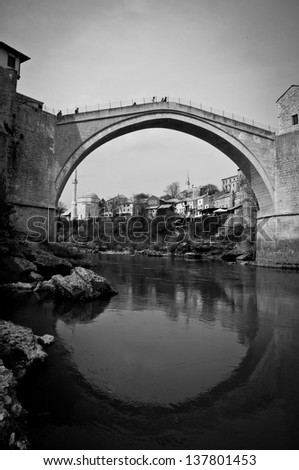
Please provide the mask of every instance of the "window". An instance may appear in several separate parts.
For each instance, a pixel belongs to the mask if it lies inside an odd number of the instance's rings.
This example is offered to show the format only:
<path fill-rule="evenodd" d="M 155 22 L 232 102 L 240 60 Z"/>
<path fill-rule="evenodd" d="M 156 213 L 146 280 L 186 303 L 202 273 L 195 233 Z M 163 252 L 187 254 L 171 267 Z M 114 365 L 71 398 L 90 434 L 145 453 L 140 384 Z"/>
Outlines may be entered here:
<path fill-rule="evenodd" d="M 298 123 L 298 114 L 294 114 L 296 115 L 292 115 L 292 123 L 293 125 L 297 125 Z"/>
<path fill-rule="evenodd" d="M 15 68 L 16 62 L 16 61 L 15 57 L 14 57 L 10 55 L 8 55 L 7 65 L 10 67 Z"/>

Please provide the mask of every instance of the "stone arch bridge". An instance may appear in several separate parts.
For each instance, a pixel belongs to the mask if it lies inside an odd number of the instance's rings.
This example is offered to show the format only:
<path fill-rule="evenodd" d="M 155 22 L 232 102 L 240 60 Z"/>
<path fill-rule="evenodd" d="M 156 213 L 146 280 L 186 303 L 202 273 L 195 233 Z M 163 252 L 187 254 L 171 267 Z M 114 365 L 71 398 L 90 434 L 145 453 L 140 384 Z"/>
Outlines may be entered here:
<path fill-rule="evenodd" d="M 14 224 L 17 230 L 28 230 L 28 221 L 38 217 L 49 234 L 49 222 L 55 213 L 56 204 L 68 179 L 78 164 L 94 150 L 109 141 L 127 133 L 149 128 L 166 128 L 190 134 L 209 143 L 227 155 L 243 172 L 248 179 L 255 193 L 259 204 L 258 223 L 257 257 L 259 264 L 294 266 L 299 264 L 299 184 L 294 187 L 294 174 L 298 178 L 299 167 L 298 158 L 299 138 L 297 133 L 292 132 L 292 138 L 286 135 L 278 136 L 270 130 L 213 112 L 175 101 L 158 101 L 65 115 L 58 117 L 42 109 L 42 103 L 18 93 L 12 75 L 1 69 L 1 86 L 3 110 L 0 125 L 0 137 L 3 141 L 4 155 L 2 169 L 6 200 L 15 207 Z"/>
<path fill-rule="evenodd" d="M 54 189 L 57 202 L 66 183 L 76 166 L 89 154 L 99 146 L 124 134 L 148 128 L 166 128 L 190 134 L 209 143 L 220 150 L 236 163 L 249 180 L 257 197 L 262 214 L 272 214 L 274 206 L 274 187 L 275 183 L 274 168 L 274 146 L 275 134 L 270 131 L 207 111 L 176 102 L 159 102 L 127 106 L 103 110 L 61 116 L 56 123 L 55 149 L 58 163 Z"/>

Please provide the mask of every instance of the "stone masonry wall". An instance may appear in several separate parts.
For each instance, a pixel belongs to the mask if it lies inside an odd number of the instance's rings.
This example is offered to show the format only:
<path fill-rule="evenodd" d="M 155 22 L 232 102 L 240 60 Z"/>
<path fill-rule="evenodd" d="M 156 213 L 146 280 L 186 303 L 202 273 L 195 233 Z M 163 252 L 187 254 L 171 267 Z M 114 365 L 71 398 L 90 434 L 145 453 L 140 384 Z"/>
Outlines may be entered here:
<path fill-rule="evenodd" d="M 292 116 L 299 113 L 299 86 L 292 86 L 279 98 L 277 102 L 278 110 L 279 132 L 284 132 L 288 131 L 292 129 L 299 129 L 299 122 L 297 125 L 293 125 L 292 120 Z"/>
<path fill-rule="evenodd" d="M 4 201 L 6 199 L 7 183 L 7 167 L 9 148 L 11 144 L 12 134 L 12 123 L 13 115 L 12 108 L 16 90 L 17 75 L 15 71 L 11 70 L 7 70 L 1 67 L 0 68 L 0 201 Z"/>
<path fill-rule="evenodd" d="M 275 165 L 276 177 L 276 199 L 275 204 L 277 213 L 299 213 L 299 128 L 286 133 L 276 136 L 276 161 Z"/>
<path fill-rule="evenodd" d="M 53 207 L 55 200 L 54 186 L 53 181 L 55 173 L 55 165 L 56 160 L 54 150 L 55 128 L 55 117 L 37 108 L 18 99 L 17 94 L 13 106 L 13 119 L 12 128 L 13 134 L 9 151 L 9 157 L 7 167 L 8 182 L 7 187 L 7 198 L 8 202 L 21 206 L 40 207 Z"/>
<path fill-rule="evenodd" d="M 267 218 L 262 221 L 258 221 L 259 230 L 257 236 L 257 260 L 258 264 L 268 266 L 295 267 L 299 267 L 299 129 L 291 129 L 289 131 L 276 136 L 276 151 L 275 172 L 276 180 L 275 203 L 275 214 L 271 217 Z"/>
<path fill-rule="evenodd" d="M 15 210 L 12 221 L 17 230 L 26 231 L 27 219 L 33 215 L 47 215 L 49 207 L 52 214 L 55 204 L 55 179 L 57 163 L 54 149 L 55 145 L 55 129 L 56 117 L 43 111 L 35 100 L 16 93 L 17 76 L 15 71 L 0 67 L 0 203 L 4 201 L 13 205 Z"/>

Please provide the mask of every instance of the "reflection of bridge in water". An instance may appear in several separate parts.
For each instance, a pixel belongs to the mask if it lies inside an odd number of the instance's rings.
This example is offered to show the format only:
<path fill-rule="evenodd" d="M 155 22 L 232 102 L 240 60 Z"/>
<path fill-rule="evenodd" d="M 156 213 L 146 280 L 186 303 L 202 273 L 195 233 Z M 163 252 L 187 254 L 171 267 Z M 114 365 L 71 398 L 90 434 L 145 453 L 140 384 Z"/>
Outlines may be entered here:
<path fill-rule="evenodd" d="M 232 370 L 225 380 L 199 396 L 180 405 L 173 405 L 176 411 L 206 413 L 208 408 L 213 415 L 232 415 L 249 410 L 253 412 L 275 400 L 286 397 L 298 390 L 299 384 L 295 384 L 299 369 L 298 361 L 294 360 L 292 355 L 299 357 L 299 322 L 290 329 L 295 307 L 298 303 L 295 273 L 267 272 L 263 270 L 234 265 L 188 262 L 188 270 L 192 270 L 192 276 L 186 279 L 183 261 L 180 270 L 172 270 L 172 260 L 163 258 L 150 260 L 138 257 L 128 257 L 126 263 L 119 263 L 115 260 L 113 265 L 121 279 L 132 287 L 126 290 L 126 296 L 123 300 L 124 310 L 137 311 L 141 308 L 140 298 L 144 299 L 143 308 L 149 311 L 151 306 L 144 300 L 151 298 L 154 304 L 161 304 L 168 317 L 173 321 L 180 319 L 183 311 L 187 323 L 191 318 L 213 323 L 220 322 L 221 326 L 236 333 L 240 342 L 248 347 L 246 355 L 236 369 Z M 144 276 L 134 276 L 135 265 L 141 263 L 144 268 Z M 98 269 L 105 270 L 105 257 L 103 257 Z M 113 279 L 113 269 L 108 275 Z"/>
<path fill-rule="evenodd" d="M 197 289 L 205 300 L 198 303 L 197 318 L 203 314 L 206 322 L 218 322 L 237 334 L 240 342 L 247 345 L 247 353 L 237 367 L 228 374 L 225 380 L 198 396 L 181 404 L 157 407 L 143 406 L 136 409 L 130 405 L 102 395 L 97 396 L 101 410 L 100 417 L 116 407 L 112 418 L 114 429 L 117 425 L 123 433 L 134 434 L 140 425 L 140 439 L 144 444 L 153 434 L 158 443 L 164 439 L 168 448 L 238 448 L 256 448 L 296 448 L 299 407 L 299 341 L 299 325 L 296 307 L 298 303 L 298 281 L 295 273 L 285 273 L 224 264 L 215 269 L 210 263 L 201 264 L 195 261 L 193 280 L 188 284 L 184 278 L 183 262 L 181 273 L 173 274 L 171 260 L 161 259 L 148 260 L 126 257 L 125 263 L 118 263 L 115 257 L 114 266 L 116 270 L 121 269 L 121 275 L 132 287 L 127 296 L 121 294 L 125 309 L 139 309 L 141 304 L 135 302 L 136 295 L 143 299 L 153 291 L 162 300 L 165 313 L 173 322 L 182 317 L 178 308 L 173 316 L 171 310 L 177 297 L 194 306 Z M 48 301 L 42 316 L 43 331 L 56 335 L 56 316 L 75 328 L 76 323 L 89 322 L 96 318 L 109 305 L 98 302 L 88 304 L 85 316 L 79 306 L 63 305 L 52 306 Z M 134 277 L 134 265 L 137 261 L 145 266 L 144 276 Z M 69 393 L 65 399 L 70 409 L 76 408 L 76 398 Z M 175 278 L 178 288 L 171 289 L 169 295 L 174 301 L 167 305 L 166 294 Z M 58 360 L 68 354 L 62 343 L 54 354 L 59 354 Z M 98 269 L 111 280 L 114 270 L 103 272 L 104 256 Z M 205 295 L 206 285 L 205 279 L 211 280 L 212 289 L 211 295 Z M 81 376 L 78 387 L 82 387 L 85 398 L 88 385 Z M 64 372 L 59 375 L 63 391 L 68 375 Z M 213 317 L 208 307 L 214 302 L 216 313 Z M 158 276 L 158 290 L 153 290 L 154 280 Z M 280 434 L 279 443 L 274 439 Z M 24 318 L 23 306 L 20 316 Z M 187 316 L 182 320 L 189 322 Z M 100 416 L 94 416 L 95 421 Z"/>

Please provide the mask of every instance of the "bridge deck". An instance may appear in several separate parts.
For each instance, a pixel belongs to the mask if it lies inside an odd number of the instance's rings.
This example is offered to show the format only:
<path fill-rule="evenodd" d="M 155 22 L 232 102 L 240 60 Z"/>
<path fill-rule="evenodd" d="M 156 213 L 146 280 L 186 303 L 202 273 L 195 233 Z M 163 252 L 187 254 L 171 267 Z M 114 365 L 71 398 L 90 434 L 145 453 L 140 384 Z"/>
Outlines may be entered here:
<path fill-rule="evenodd" d="M 121 117 L 138 114 L 146 112 L 156 112 L 168 110 L 187 114 L 222 124 L 234 127 L 245 127 L 247 131 L 260 132 L 262 131 L 264 136 L 273 137 L 276 131 L 273 127 L 261 124 L 246 118 L 198 104 L 185 100 L 171 98 L 167 98 L 166 102 L 158 97 L 154 101 L 150 98 L 127 102 L 107 103 L 103 105 L 86 106 L 78 108 L 78 113 L 75 112 L 76 108 L 64 110 L 58 118 L 58 124 L 69 122 L 76 120 L 103 119 Z"/>

